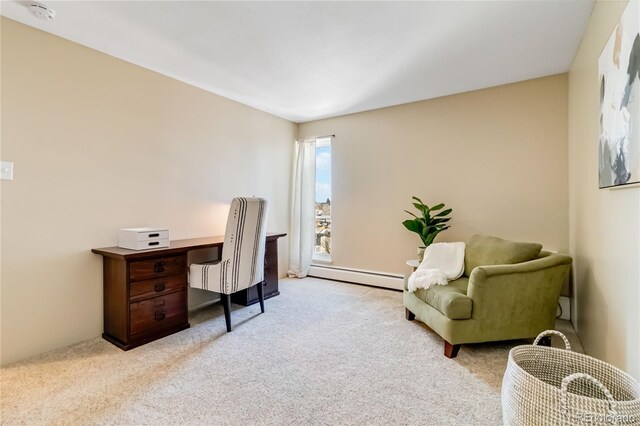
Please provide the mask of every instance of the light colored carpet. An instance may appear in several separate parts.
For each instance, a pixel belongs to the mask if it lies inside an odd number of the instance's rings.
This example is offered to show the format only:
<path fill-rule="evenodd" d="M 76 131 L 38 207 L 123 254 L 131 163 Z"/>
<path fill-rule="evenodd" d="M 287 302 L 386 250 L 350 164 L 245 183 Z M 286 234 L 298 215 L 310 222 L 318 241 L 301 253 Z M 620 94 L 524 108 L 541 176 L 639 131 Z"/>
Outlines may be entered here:
<path fill-rule="evenodd" d="M 225 333 L 223 312 L 219 303 L 192 313 L 190 329 L 124 353 L 100 338 L 42 355 L 2 369 L 0 405 L 2 424 L 438 424 L 500 424 L 500 385 L 509 348 L 521 342 L 463 346 L 457 359 L 449 360 L 442 355 L 442 340 L 419 323 L 406 321 L 399 292 L 309 278 L 302 280 L 281 280 L 281 295 L 266 302 L 267 313 L 261 316 L 258 306 L 236 307 L 232 313 L 233 333 Z"/>

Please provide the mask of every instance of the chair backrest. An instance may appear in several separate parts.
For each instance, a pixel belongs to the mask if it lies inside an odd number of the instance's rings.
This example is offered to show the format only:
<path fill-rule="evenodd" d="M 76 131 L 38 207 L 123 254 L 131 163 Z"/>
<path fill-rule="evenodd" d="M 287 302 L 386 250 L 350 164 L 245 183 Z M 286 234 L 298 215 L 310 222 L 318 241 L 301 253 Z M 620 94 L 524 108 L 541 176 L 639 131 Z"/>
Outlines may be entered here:
<path fill-rule="evenodd" d="M 227 295 L 252 286 L 264 280 L 264 261 L 268 207 L 267 200 L 260 198 L 250 198 L 240 197 L 232 200 L 227 222 L 221 262 L 222 285 Z"/>

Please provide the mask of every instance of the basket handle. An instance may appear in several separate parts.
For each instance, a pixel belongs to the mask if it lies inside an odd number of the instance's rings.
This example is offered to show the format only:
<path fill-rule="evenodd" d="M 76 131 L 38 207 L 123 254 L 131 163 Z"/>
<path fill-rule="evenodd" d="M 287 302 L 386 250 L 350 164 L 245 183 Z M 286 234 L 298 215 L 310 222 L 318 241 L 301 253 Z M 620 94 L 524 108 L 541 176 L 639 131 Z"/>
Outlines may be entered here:
<path fill-rule="evenodd" d="M 566 416 L 568 413 L 568 405 L 567 401 L 568 387 L 571 382 L 578 379 L 585 379 L 590 381 L 598 387 L 606 397 L 609 403 L 609 415 L 613 424 L 617 424 L 617 403 L 613 396 L 604 384 L 589 374 L 583 373 L 575 373 L 563 378 L 561 385 L 561 399 L 562 409 Z"/>
<path fill-rule="evenodd" d="M 546 330 L 539 334 L 535 339 L 533 343 L 534 346 L 538 345 L 539 341 L 544 337 L 551 335 L 555 335 L 561 337 L 563 340 L 565 344 L 565 350 L 570 351 L 571 351 L 571 347 L 570 343 L 565 335 L 558 331 L 554 330 Z"/>

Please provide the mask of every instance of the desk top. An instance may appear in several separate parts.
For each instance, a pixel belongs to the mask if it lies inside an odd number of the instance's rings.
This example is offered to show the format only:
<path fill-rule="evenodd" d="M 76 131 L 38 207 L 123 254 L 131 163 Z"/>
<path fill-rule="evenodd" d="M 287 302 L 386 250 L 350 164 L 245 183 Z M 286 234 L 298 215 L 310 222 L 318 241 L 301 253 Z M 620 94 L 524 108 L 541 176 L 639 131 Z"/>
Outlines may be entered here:
<path fill-rule="evenodd" d="M 192 250 L 218 247 L 222 247 L 224 240 L 224 235 L 216 236 L 187 239 L 169 241 L 171 246 L 162 248 L 143 250 L 133 250 L 117 247 L 96 248 L 91 250 L 94 253 L 113 258 L 128 260 L 168 255 L 176 255 L 185 253 Z M 273 240 L 287 235 L 286 233 L 267 233 L 267 240 Z"/>

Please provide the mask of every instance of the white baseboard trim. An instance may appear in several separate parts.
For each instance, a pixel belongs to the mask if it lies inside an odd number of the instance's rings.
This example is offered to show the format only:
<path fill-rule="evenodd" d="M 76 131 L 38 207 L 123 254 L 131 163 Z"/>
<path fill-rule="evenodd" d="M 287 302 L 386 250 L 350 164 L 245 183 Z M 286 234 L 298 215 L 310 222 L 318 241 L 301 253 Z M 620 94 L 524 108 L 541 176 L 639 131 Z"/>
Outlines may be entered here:
<path fill-rule="evenodd" d="M 558 313 L 560 319 L 567 320 L 571 320 L 571 299 L 568 297 L 564 296 L 560 296 L 559 301 L 559 306 L 557 311 L 557 315 Z"/>
<path fill-rule="evenodd" d="M 403 275 L 380 272 L 337 267 L 321 265 L 312 265 L 310 269 L 309 276 L 314 277 L 367 285 L 398 290 L 403 290 Z"/>

